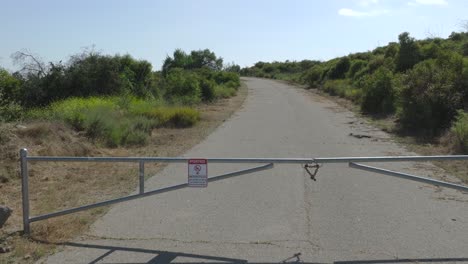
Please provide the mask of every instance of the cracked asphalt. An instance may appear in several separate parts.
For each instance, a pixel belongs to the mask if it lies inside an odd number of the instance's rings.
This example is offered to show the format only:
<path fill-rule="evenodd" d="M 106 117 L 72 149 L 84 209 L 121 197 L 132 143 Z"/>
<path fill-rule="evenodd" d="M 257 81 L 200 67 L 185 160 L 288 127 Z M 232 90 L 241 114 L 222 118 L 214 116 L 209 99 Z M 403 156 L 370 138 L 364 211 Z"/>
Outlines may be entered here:
<path fill-rule="evenodd" d="M 254 262 L 279 263 L 287 259 L 291 262 L 297 261 L 296 253 L 301 253 L 298 260 L 313 263 L 426 263 L 468 263 L 468 194 L 418 183 L 351 169 L 345 164 L 326 164 L 320 170 L 314 183 L 299 165 L 276 165 L 273 169 L 212 183 L 206 188 L 191 188 L 118 204 L 94 224 L 89 232 L 64 246 L 63 250 L 41 261 L 48 263 L 166 263 L 189 262 Z M 242 157 L 297 158 L 355 156 L 413 155 L 391 140 L 389 136 L 367 124 L 352 113 L 324 98 L 276 81 L 251 78 L 244 78 L 249 90 L 249 94 L 242 108 L 202 142 L 186 153 L 185 157 Z M 146 182 L 147 190 L 187 182 L 187 168 L 186 164 L 172 164 Z M 443 176 L 457 182 L 441 170 L 429 164 L 418 165 L 407 163 L 375 164 L 387 168 L 437 178 Z M 234 164 L 209 164 L 209 176 L 253 166 Z M 352 135 L 367 135 L 371 137 L 356 137 Z"/>

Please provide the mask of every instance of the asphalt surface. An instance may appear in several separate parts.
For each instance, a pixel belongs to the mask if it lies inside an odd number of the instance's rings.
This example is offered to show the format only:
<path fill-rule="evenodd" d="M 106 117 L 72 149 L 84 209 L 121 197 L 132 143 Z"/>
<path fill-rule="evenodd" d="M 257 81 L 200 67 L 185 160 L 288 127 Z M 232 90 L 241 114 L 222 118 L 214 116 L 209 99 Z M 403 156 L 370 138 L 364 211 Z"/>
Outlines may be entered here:
<path fill-rule="evenodd" d="M 64 250 L 46 259 L 46 263 L 166 263 L 189 262 L 256 262 L 279 263 L 301 252 L 300 261 L 315 263 L 420 263 L 468 263 L 468 194 L 348 168 L 346 164 L 326 164 L 319 171 L 316 182 L 310 180 L 300 165 L 277 165 L 272 169 L 208 184 L 208 188 L 190 188 L 115 205 L 106 215 L 96 222 L 87 234 L 66 246 Z M 354 156 L 412 155 L 391 140 L 388 135 L 372 127 L 335 103 L 321 97 L 276 81 L 251 78 L 244 78 L 250 92 L 242 108 L 207 138 L 184 155 L 188 157 L 241 157 L 298 158 Z M 187 166 L 183 164 L 172 164 L 145 183 L 149 189 L 187 182 Z M 388 163 L 381 167 L 423 175 L 445 176 L 444 172 L 430 164 Z M 210 176 L 243 168 L 248 168 L 254 165 L 209 164 Z M 288 259 L 293 263 L 297 258 Z"/>

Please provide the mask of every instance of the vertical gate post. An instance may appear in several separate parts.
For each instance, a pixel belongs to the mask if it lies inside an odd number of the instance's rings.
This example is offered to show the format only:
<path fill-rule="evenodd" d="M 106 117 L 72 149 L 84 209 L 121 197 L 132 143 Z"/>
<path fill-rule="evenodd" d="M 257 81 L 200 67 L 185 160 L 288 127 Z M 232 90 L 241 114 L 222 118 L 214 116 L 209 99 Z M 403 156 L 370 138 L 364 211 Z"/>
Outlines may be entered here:
<path fill-rule="evenodd" d="M 20 150 L 20 163 L 21 167 L 20 169 L 21 173 L 22 185 L 22 195 L 23 223 L 23 227 L 24 235 L 29 235 L 30 233 L 29 208 L 29 195 L 28 178 L 27 157 L 28 153 L 27 149 L 24 148 Z"/>
<path fill-rule="evenodd" d="M 139 161 L 139 192 L 140 194 L 144 193 L 144 180 L 145 182 L 144 175 L 145 175 L 144 170 L 144 161 Z"/>

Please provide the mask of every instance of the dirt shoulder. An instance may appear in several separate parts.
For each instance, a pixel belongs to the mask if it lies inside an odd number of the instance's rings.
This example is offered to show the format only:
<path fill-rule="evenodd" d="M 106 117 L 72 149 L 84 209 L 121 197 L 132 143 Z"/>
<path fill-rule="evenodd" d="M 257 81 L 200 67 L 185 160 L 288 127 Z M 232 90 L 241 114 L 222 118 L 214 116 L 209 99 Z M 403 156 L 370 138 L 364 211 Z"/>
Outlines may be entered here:
<path fill-rule="evenodd" d="M 40 122 L 17 125 L 3 125 L 2 130 L 2 153 L 0 159 L 0 203 L 13 209 L 13 213 L 0 232 L 0 247 L 10 252 L 0 254 L 0 263 L 31 263 L 55 250 L 55 246 L 39 241 L 56 242 L 66 241 L 85 231 L 96 219 L 107 211 L 105 207 L 47 220 L 32 224 L 31 239 L 22 238 L 21 191 L 19 173 L 18 150 L 23 147 L 27 147 L 30 155 L 71 156 L 179 156 L 200 142 L 242 106 L 247 94 L 247 86 L 243 83 L 237 95 L 229 99 L 223 99 L 213 103 L 201 105 L 197 107 L 201 114 L 201 121 L 191 128 L 162 128 L 153 130 L 148 145 L 141 147 L 109 149 L 95 146 L 81 135 L 62 124 Z M 122 196 L 135 190 L 137 186 L 138 164 L 90 163 L 64 163 L 52 162 L 34 163 L 29 164 L 31 212 L 32 216 Z M 144 177 L 148 178 L 163 168 L 164 164 L 146 164 Z"/>

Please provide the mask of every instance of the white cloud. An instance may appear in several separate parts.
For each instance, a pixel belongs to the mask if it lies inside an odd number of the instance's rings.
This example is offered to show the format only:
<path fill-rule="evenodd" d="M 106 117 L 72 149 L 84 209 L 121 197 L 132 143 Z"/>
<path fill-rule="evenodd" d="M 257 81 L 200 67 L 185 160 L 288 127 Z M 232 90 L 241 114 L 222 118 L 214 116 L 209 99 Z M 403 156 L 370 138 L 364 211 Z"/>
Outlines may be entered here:
<path fill-rule="evenodd" d="M 352 9 L 346 8 L 342 8 L 338 10 L 338 14 L 343 16 L 360 17 L 366 17 L 377 16 L 385 14 L 389 12 L 388 10 L 379 10 L 361 11 L 357 11 Z"/>
<path fill-rule="evenodd" d="M 415 0 L 407 3 L 411 6 L 422 5 L 436 5 L 443 6 L 448 5 L 448 1 L 446 0 Z"/>

